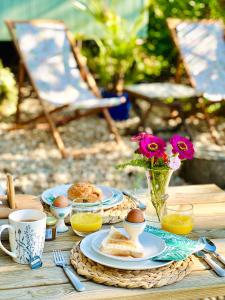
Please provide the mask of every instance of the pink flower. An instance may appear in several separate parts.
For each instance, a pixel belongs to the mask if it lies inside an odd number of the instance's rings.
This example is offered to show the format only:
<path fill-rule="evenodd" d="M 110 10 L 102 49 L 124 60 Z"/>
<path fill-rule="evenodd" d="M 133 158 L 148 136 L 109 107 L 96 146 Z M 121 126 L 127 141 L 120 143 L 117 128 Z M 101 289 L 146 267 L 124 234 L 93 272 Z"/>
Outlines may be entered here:
<path fill-rule="evenodd" d="M 148 137 L 152 136 L 152 135 L 145 132 L 141 132 L 135 135 L 131 138 L 131 141 L 136 142 L 138 142 L 145 137 L 150 136 Z"/>
<path fill-rule="evenodd" d="M 158 158 L 163 157 L 166 145 L 166 144 L 163 139 L 160 138 L 155 136 L 149 135 L 145 136 L 139 141 L 139 153 L 140 153 L 146 157 L 149 158 L 155 157 Z"/>
<path fill-rule="evenodd" d="M 173 148 L 172 151 L 174 154 L 178 153 L 181 160 L 185 159 L 189 159 L 189 160 L 193 159 L 194 153 L 195 153 L 194 148 L 192 143 L 189 139 L 178 135 L 174 135 L 170 140 L 170 142 Z"/>

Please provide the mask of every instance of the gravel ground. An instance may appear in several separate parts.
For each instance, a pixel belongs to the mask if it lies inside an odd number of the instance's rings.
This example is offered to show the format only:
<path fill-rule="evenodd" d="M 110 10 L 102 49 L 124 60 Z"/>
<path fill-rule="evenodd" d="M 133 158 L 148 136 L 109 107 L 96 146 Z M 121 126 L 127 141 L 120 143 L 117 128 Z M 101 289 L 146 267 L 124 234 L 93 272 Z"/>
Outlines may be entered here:
<path fill-rule="evenodd" d="M 17 192 L 39 194 L 45 189 L 55 185 L 78 181 L 87 181 L 109 185 L 120 188 L 132 188 L 140 186 L 145 183 L 144 173 L 132 168 L 128 168 L 123 171 L 116 170 L 115 165 L 118 163 L 130 158 L 135 147 L 129 140 L 129 136 L 123 136 L 124 145 L 119 147 L 113 143 L 111 147 L 111 153 L 100 153 L 93 155 L 89 155 L 84 158 L 75 160 L 70 158 L 66 159 L 61 159 L 53 141 L 47 131 L 37 129 L 21 130 L 6 132 L 5 129 L 10 125 L 3 121 L 0 125 L 1 140 L 0 145 L 0 183 L 4 188 L 5 182 L 5 174 L 9 172 L 15 176 L 15 184 Z M 100 142 L 113 138 L 109 134 L 104 120 L 96 116 L 72 122 L 65 126 L 60 128 L 61 133 L 66 145 L 70 148 L 91 147 L 95 146 Z M 23 106 L 24 110 L 33 113 L 38 111 L 37 101 L 30 99 L 24 102 Z M 118 124 L 122 133 L 126 128 L 130 128 L 131 124 L 135 122 L 135 118 Z M 183 180 L 177 176 L 173 176 L 172 185 L 186 184 Z M 208 143 L 208 135 L 203 135 L 203 139 Z M 157 118 L 161 118 L 156 113 Z"/>

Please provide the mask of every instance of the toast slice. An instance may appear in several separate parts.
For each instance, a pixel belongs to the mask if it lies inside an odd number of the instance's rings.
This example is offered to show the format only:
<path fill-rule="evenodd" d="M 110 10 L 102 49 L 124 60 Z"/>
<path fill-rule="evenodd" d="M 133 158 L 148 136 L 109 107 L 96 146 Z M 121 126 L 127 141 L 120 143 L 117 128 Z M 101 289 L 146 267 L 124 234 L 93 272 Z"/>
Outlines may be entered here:
<path fill-rule="evenodd" d="M 100 249 L 102 252 L 110 255 L 117 256 L 127 257 L 140 258 L 144 256 L 143 250 L 142 248 L 127 237 L 114 227 L 112 226 L 108 234 L 104 240 L 102 242 Z"/>

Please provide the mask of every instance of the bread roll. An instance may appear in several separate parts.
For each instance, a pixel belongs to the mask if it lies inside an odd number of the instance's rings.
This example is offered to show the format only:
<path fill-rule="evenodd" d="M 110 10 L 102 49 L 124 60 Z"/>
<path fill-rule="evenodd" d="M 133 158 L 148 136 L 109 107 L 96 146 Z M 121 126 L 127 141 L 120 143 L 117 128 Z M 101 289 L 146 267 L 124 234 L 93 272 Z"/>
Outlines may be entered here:
<path fill-rule="evenodd" d="M 68 198 L 73 201 L 79 203 L 92 203 L 101 201 L 103 197 L 102 192 L 101 190 L 94 185 L 91 185 L 93 184 L 82 182 L 84 183 L 80 183 L 74 184 L 68 189 L 67 195 L 68 193 Z"/>

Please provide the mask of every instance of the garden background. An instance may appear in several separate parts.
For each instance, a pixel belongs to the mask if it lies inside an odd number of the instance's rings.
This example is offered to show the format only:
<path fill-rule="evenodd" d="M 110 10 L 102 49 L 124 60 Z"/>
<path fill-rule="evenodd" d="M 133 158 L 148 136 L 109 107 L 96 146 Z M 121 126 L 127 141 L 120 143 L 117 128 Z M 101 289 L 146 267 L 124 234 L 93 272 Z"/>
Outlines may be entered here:
<path fill-rule="evenodd" d="M 121 187 L 131 187 L 140 186 L 144 176 L 131 169 L 122 172 L 115 169 L 115 165 L 126 158 L 130 158 L 135 146 L 129 141 L 132 128 L 136 121 L 131 111 L 129 120 L 117 123 L 125 143 L 123 150 L 114 148 L 114 152 L 106 154 L 100 153 L 94 156 L 88 156 L 84 159 L 73 160 L 69 158 L 62 160 L 46 132 L 37 129 L 5 132 L 13 120 L 12 114 L 15 110 L 15 106 L 17 99 L 17 91 L 15 79 L 17 74 L 18 58 L 9 37 L 4 21 L 6 19 L 17 19 L 50 18 L 63 19 L 80 43 L 83 53 L 87 58 L 88 65 L 100 85 L 104 87 L 113 81 L 113 78 L 118 61 L 124 61 L 124 68 L 130 70 L 125 75 L 123 79 L 126 83 L 174 81 L 178 55 L 177 50 L 174 46 L 166 24 L 166 18 L 171 17 L 183 19 L 192 19 L 213 18 L 225 20 L 225 2 L 221 0 L 147 0 L 127 0 L 83 1 L 109 9 L 115 21 L 109 29 L 116 34 L 109 37 L 117 47 L 114 53 L 115 69 L 113 63 L 108 63 L 107 59 L 112 57 L 112 53 L 107 53 L 102 57 L 97 43 L 93 41 L 92 37 L 101 39 L 103 33 L 102 28 L 106 29 L 105 34 L 110 33 L 104 23 L 104 18 L 100 20 L 101 27 L 96 23 L 96 19 L 76 8 L 71 1 L 53 0 L 49 1 L 41 0 L 1 0 L 0 5 L 0 58 L 4 66 L 0 66 L 0 108 L 1 118 L 0 131 L 1 135 L 0 156 L 2 163 L 0 167 L 0 183 L 5 181 L 5 173 L 10 172 L 16 176 L 16 187 L 18 191 L 40 193 L 43 189 L 56 184 L 69 182 L 81 179 Z M 107 132 L 101 118 L 92 118 L 88 121 L 74 122 L 60 130 L 69 146 L 81 146 L 94 142 L 100 138 L 107 139 Z M 194 118 L 190 124 L 195 144 L 201 148 L 211 147 L 209 160 L 220 155 L 224 164 L 224 139 L 221 147 L 210 144 L 207 129 L 202 122 Z M 220 120 L 218 129 L 223 139 L 225 107 L 224 102 L 208 104 L 207 108 L 210 118 Z M 24 93 L 31 97 L 23 103 L 24 116 L 37 113 L 39 108 L 28 82 L 24 88 Z M 129 46 L 126 40 L 122 44 L 121 34 L 126 35 L 126 31 L 141 15 L 145 14 L 142 21 L 143 25 L 134 33 L 133 48 Z M 168 112 L 164 110 L 160 111 L 156 109 L 145 130 L 155 129 L 163 122 L 161 117 Z M 184 101 L 188 118 L 193 113 L 198 113 L 198 104 Z M 173 184 L 185 184 L 187 179 L 183 180 L 180 176 L 175 176 Z M 126 23 L 124 27 L 120 26 L 117 16 L 122 16 Z M 168 138 L 171 132 L 165 130 L 160 134 Z M 222 163 L 216 161 L 212 168 L 216 168 Z M 185 74 L 182 78 L 182 83 L 188 83 Z M 202 182 L 213 181 L 213 176 L 209 177 Z M 207 163 L 203 170 L 208 170 Z M 163 125 L 170 127 L 171 123 Z M 110 65 L 112 69 L 105 69 Z M 173 98 L 166 101 L 172 102 Z M 93 131 L 97 126 L 98 130 Z"/>

